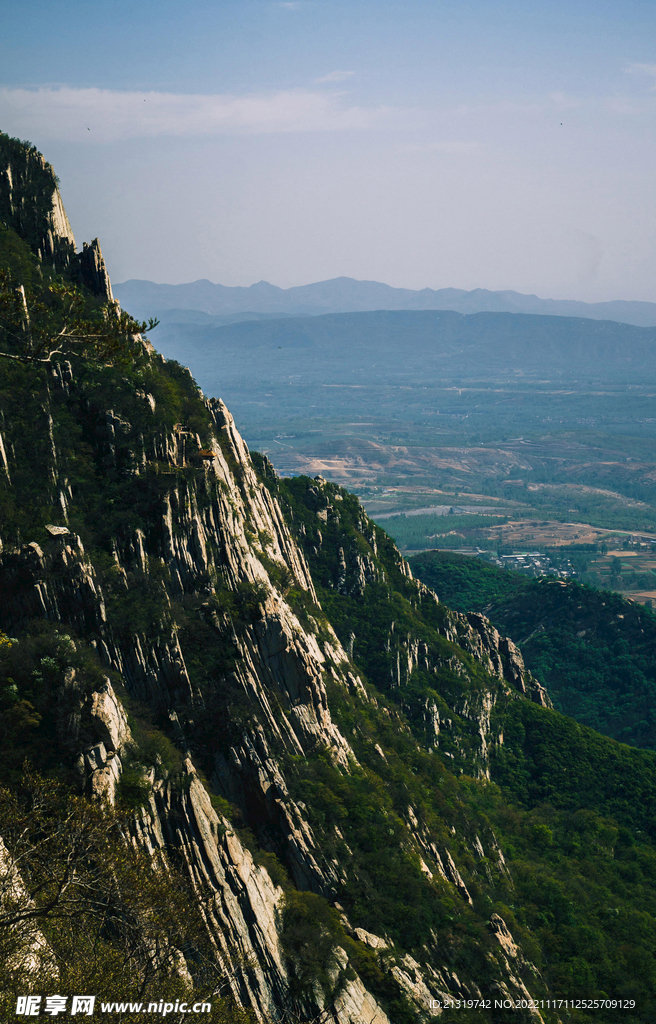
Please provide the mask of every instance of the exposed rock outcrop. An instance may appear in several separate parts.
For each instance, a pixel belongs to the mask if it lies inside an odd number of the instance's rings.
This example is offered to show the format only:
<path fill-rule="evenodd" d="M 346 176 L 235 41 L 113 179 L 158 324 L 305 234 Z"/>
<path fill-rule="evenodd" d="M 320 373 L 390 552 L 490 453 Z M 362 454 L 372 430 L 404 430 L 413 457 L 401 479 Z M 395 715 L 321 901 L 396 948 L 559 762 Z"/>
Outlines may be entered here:
<path fill-rule="evenodd" d="M 267 853 L 282 862 L 295 889 L 335 904 L 348 883 L 370 885 L 339 830 L 340 857 L 304 801 L 333 799 L 319 784 L 301 799 L 294 784 L 296 767 L 313 759 L 340 778 L 372 779 L 366 755 L 390 769 L 394 758 L 370 738 L 357 759 L 352 746 L 368 734 L 355 711 L 381 715 L 419 757 L 441 752 L 454 772 L 487 775 L 494 703 L 503 695 L 547 704 L 548 698 L 525 670 L 519 652 L 481 616 L 462 616 L 442 608 L 388 540 L 387 562 L 380 557 L 381 537 L 354 498 L 329 491 L 318 477 L 305 494 L 313 521 L 293 535 L 293 517 L 255 470 L 247 447 L 222 401 L 205 401 L 189 381 L 179 407 L 191 409 L 189 424 L 162 415 L 160 393 L 145 380 L 116 379 L 115 395 L 106 396 L 101 381 L 78 382 L 70 362 L 53 366 L 38 409 L 39 469 L 49 524 L 0 537 L 0 626 L 17 635 L 35 618 L 68 627 L 95 649 L 105 677 L 89 690 L 71 670 L 60 679 L 57 730 L 65 767 L 76 770 L 81 790 L 99 803 L 116 804 L 128 763 L 147 798 L 130 823 L 130 839 L 185 875 L 205 900 L 207 929 L 236 998 L 263 1019 L 292 1006 L 336 1024 L 395 1024 L 382 995 L 355 970 L 336 933 L 325 979 L 300 995 L 293 993 L 293 958 L 285 945 L 285 892 L 236 832 L 227 811 L 256 832 Z M 389 827 L 420 883 L 446 893 L 455 913 L 473 915 L 477 884 L 492 868 L 505 882 L 508 870 L 491 829 L 440 825 L 442 839 L 431 838 L 419 800 L 399 817 L 389 810 Z M 430 638 L 399 628 L 391 615 L 385 650 L 386 683 L 400 694 L 396 707 L 386 705 L 355 667 L 359 637 L 349 628 L 342 645 L 319 604 L 308 551 L 329 561 L 328 542 L 346 518 L 347 497 L 355 503 L 355 530 L 338 539 L 323 595 L 361 603 L 377 588 L 417 612 L 426 607 L 433 615 Z M 457 975 L 435 935 L 420 948 L 379 935 L 355 919 L 339 933 L 344 946 L 360 943 L 393 987 L 404 1004 L 425 1015 L 428 1000 L 481 995 L 476 980 Z M 176 774 L 142 753 L 119 694 L 144 705 L 166 733 L 183 766 Z M 500 917 L 490 925 L 499 949 L 494 965 L 502 991 L 524 994 L 530 970 Z M 50 232 L 33 242 L 40 255 L 70 252 L 74 239 L 52 190 L 44 214 Z M 84 282 L 98 295 L 111 301 L 111 288 L 98 243 L 84 248 L 80 265 Z M 422 710 L 427 739 L 423 749 L 410 727 L 411 685 L 418 672 L 436 683 Z M 88 511 L 78 473 L 82 447 L 96 488 L 105 475 L 113 481 L 105 509 Z M 10 488 L 20 476 L 19 436 L 2 420 L 0 466 Z M 19 224 L 14 164 L 7 164 L 0 197 Z M 95 544 L 82 544 L 84 516 L 107 516 Z M 72 451 L 57 429 L 57 415 L 78 431 Z M 354 716 L 338 718 L 338 707 L 351 701 Z M 392 577 L 406 587 L 402 597 L 391 595 Z M 47 166 L 29 158 L 26 165 L 46 174 Z"/>
<path fill-rule="evenodd" d="M 345 773 L 356 761 L 348 741 L 331 718 L 325 684 L 326 675 L 365 702 L 371 700 L 333 632 L 311 616 L 303 623 L 286 600 L 288 586 L 298 586 L 321 616 L 307 560 L 293 539 L 278 503 L 254 472 L 247 449 L 223 403 L 209 402 L 215 440 L 192 475 L 174 480 L 163 497 L 163 513 L 143 530 L 114 539 L 115 586 L 129 586 L 135 576 L 146 581 L 157 566 L 166 565 L 171 598 L 201 600 L 218 644 L 230 643 L 232 652 L 231 684 L 249 705 L 248 723 L 227 752 L 215 752 L 210 780 L 221 794 L 274 833 L 295 886 L 335 900 L 346 869 L 326 856 L 301 806 L 291 798 L 280 754 L 298 756 L 322 748 Z M 172 782 L 144 773 L 152 796 L 133 826 L 136 841 L 184 865 L 196 886 L 210 886 L 215 896 L 208 922 L 213 939 L 225 960 L 235 996 L 263 1016 L 285 1004 L 289 976 L 279 935 L 282 892 L 236 836 L 230 824 L 215 812 L 190 756 L 185 763 L 189 784 L 180 791 Z M 165 712 L 174 708 L 179 737 L 193 736 L 207 701 L 188 675 L 187 654 L 169 615 L 170 599 L 163 593 L 163 620 L 155 630 L 116 632 L 100 580 L 78 536 L 63 526 L 18 549 L 7 547 L 1 559 L 7 585 L 3 592 L 2 621 L 16 632 L 32 617 L 70 624 L 92 640 L 106 667 L 119 673 L 134 696 Z M 113 803 L 132 740 L 123 709 L 109 681 L 81 701 L 77 712 L 61 723 L 62 739 L 69 748 L 77 742 L 76 765 L 85 790 L 97 800 Z M 485 620 L 448 614 L 443 632 L 507 686 L 527 690 L 519 653 L 507 646 Z M 390 968 L 401 990 L 418 1009 L 428 999 L 464 991 L 447 970 L 434 977 L 414 959 L 407 957 Z M 358 978 L 346 982 L 330 1006 L 337 1024 L 386 1024 L 389 1018 Z M 415 813 L 409 824 L 428 876 L 440 877 L 469 905 L 472 899 L 451 850 L 424 843 Z M 98 410 L 100 444 L 116 444 L 116 465 L 135 442 L 135 430 L 122 413 Z M 192 465 L 199 441 L 178 431 L 155 439 L 154 456 L 172 468 Z M 348 592 L 357 595 L 383 578 L 372 557 L 351 551 Z M 405 660 L 396 667 L 401 687 L 415 667 L 438 668 L 425 643 L 400 641 Z M 482 691 L 477 709 L 461 704 L 456 713 L 473 716 L 481 734 L 481 759 L 484 764 L 492 699 L 489 691 Z M 221 590 L 249 595 L 250 621 L 239 626 L 221 606 Z M 385 954 L 387 942 L 360 929 L 355 935 Z M 450 722 L 434 708 L 435 742 Z M 67 394 L 74 393 L 75 383 L 70 373 L 54 378 Z M 467 672 L 453 650 L 457 671 Z M 425 601 L 436 599 L 418 585 Z"/>
<path fill-rule="evenodd" d="M 90 291 L 105 301 L 114 301 L 110 281 L 98 240 L 94 239 L 91 244 L 84 243 L 82 251 L 78 254 L 74 235 L 64 207 L 53 168 L 36 149 L 0 133 L 0 222 L 13 229 L 30 247 L 39 260 L 53 269 L 78 279 Z"/>
<path fill-rule="evenodd" d="M 69 270 L 75 262 L 75 239 L 58 190 L 56 177 L 53 169 L 36 149 L 0 134 L 0 221 L 12 228 L 25 240 L 39 259 L 58 270 Z"/>
<path fill-rule="evenodd" d="M 81 282 L 94 294 L 109 302 L 114 302 L 110 279 L 97 237 L 90 244 L 84 243 L 83 248 L 78 257 L 79 274 Z"/>

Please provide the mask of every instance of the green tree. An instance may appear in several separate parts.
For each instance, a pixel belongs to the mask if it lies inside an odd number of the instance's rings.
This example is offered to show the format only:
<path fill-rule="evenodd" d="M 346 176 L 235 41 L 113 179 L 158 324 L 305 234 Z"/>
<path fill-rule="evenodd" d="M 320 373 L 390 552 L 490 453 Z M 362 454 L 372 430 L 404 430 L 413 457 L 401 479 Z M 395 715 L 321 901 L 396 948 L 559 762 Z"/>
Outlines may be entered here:
<path fill-rule="evenodd" d="M 114 301 L 94 308 L 75 285 L 62 281 L 49 284 L 39 292 L 15 283 L 6 271 L 0 273 L 0 336 L 2 343 L 0 357 L 27 363 L 48 363 L 56 356 L 64 358 L 74 355 L 82 355 L 104 361 L 124 360 L 131 361 L 138 337 L 157 326 L 158 320 L 136 321 Z"/>

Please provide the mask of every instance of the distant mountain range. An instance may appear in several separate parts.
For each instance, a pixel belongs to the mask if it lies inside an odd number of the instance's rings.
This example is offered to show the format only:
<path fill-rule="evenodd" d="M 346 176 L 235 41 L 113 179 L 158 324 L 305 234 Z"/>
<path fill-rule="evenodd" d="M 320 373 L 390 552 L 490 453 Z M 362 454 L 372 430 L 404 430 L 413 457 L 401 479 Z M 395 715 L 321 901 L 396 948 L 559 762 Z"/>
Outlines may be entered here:
<path fill-rule="evenodd" d="M 181 311 L 179 320 L 164 320 L 153 337 L 162 354 L 190 366 L 202 387 L 212 393 L 220 393 L 230 383 L 265 381 L 293 381 L 298 384 L 345 383 L 360 385 L 394 381 L 398 384 L 442 379 L 524 374 L 552 378 L 632 382 L 656 379 L 656 328 L 643 328 L 621 323 L 580 318 L 500 313 L 461 314 L 451 311 L 414 311 L 351 312 L 304 317 L 282 317 L 226 323 L 227 318 Z"/>
<path fill-rule="evenodd" d="M 656 326 L 656 303 L 618 300 L 599 303 L 588 303 L 572 300 L 542 299 L 535 295 L 525 295 L 514 291 L 464 290 L 451 288 L 414 290 L 392 287 L 378 282 L 339 278 L 307 285 L 283 289 L 263 281 L 248 287 L 228 287 L 202 279 L 186 284 L 172 285 L 132 279 L 114 287 L 115 296 L 133 315 L 141 317 L 160 315 L 169 310 L 193 310 L 215 315 L 256 314 L 258 319 L 264 314 L 308 316 L 330 313 L 359 312 L 382 310 L 452 310 L 460 313 L 499 312 L 563 316 L 616 321 L 643 327 Z"/>

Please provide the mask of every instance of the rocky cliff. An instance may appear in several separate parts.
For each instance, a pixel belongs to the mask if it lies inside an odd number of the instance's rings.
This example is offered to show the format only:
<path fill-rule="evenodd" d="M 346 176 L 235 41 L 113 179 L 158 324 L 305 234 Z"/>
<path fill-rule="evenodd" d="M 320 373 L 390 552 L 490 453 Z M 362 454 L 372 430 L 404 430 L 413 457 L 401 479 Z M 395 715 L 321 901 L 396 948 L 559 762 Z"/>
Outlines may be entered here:
<path fill-rule="evenodd" d="M 111 285 L 97 238 L 90 245 L 84 243 L 82 251 L 77 254 L 75 238 L 60 195 L 57 178 L 52 167 L 35 148 L 0 133 L 0 223 L 11 229 L 28 244 L 43 266 L 79 281 L 91 292 L 106 301 L 113 301 Z"/>
<path fill-rule="evenodd" d="M 544 821 L 499 788 L 499 778 L 513 790 L 530 772 L 521 744 L 534 723 L 551 735 L 555 718 L 544 690 L 525 670 L 519 650 L 481 615 L 453 613 L 413 575 L 391 540 L 370 521 L 354 496 L 321 478 L 280 480 L 264 457 L 251 454 L 222 402 L 204 398 L 185 369 L 136 344 L 133 362 L 119 367 L 79 358 L 42 367 L 11 364 L 0 397 L 0 630 L 14 638 L 2 667 L 3 782 L 18 785 L 23 756 L 107 813 L 120 812 L 122 844 L 188 888 L 219 968 L 219 988 L 262 1021 L 319 1019 L 336 1024 L 402 1024 L 450 1014 L 449 1002 L 493 1020 L 555 1020 L 548 961 L 532 931 L 540 919 L 528 909 L 531 869 L 517 849 L 545 850 L 554 841 L 556 810 Z M 163 936 L 167 961 L 180 984 L 195 984 L 200 967 L 196 948 Z M 545 886 L 559 909 L 559 885 L 549 873 Z M 62 942 L 46 922 L 40 942 Z"/>
<path fill-rule="evenodd" d="M 256 470 L 229 413 L 220 401 L 204 401 L 188 379 L 185 384 L 204 434 L 180 421 L 167 430 L 157 420 L 157 401 L 151 391 L 123 383 L 109 410 L 95 396 L 94 380 L 78 379 L 70 365 L 56 365 L 41 381 L 42 408 L 33 428 L 41 438 L 43 497 L 57 522 L 34 527 L 27 536 L 3 533 L 1 568 L 3 582 L 0 620 L 5 630 L 18 637 L 38 618 L 72 629 L 94 647 L 105 670 L 118 675 L 128 693 L 153 709 L 184 756 L 185 786 L 144 769 L 150 795 L 132 824 L 133 836 L 150 851 L 161 851 L 197 885 L 210 885 L 216 897 L 206 923 L 226 959 L 242 965 L 229 972 L 233 994 L 263 1017 L 293 1002 L 309 1014 L 325 1007 L 340 1024 L 388 1020 L 376 997 L 349 968 L 348 953 L 335 945 L 332 984 L 301 991 L 289 981 L 295 967 L 281 939 L 285 894 L 239 839 L 231 822 L 213 808 L 207 788 L 229 802 L 263 847 L 279 857 L 297 890 L 315 893 L 340 908 L 350 869 L 317 834 L 298 791 L 296 763 L 319 753 L 343 776 L 361 770 L 351 743 L 332 717 L 326 684 L 378 713 L 390 714 L 363 681 L 320 607 L 306 556 L 293 537 L 275 491 Z M 388 646 L 393 652 L 390 683 L 401 692 L 418 668 L 434 675 L 443 669 L 471 684 L 474 664 L 481 677 L 449 702 L 423 701 L 428 749 L 439 751 L 446 735 L 447 757 L 481 776 L 489 775 L 488 748 L 498 741 L 489 714 L 500 693 L 546 698 L 524 670 L 517 650 L 478 615 L 467 618 L 440 608 L 436 596 L 411 578 L 406 562 L 391 547 L 392 567 L 416 602 L 439 612 L 443 647 L 389 630 Z M 58 701 L 69 707 L 58 723 L 58 737 L 85 793 L 113 805 L 120 797 L 121 774 L 134 744 L 121 703 L 108 676 L 101 688 L 75 699 L 75 678 L 64 676 Z M 149 491 L 148 514 L 139 524 L 101 522 L 102 537 L 89 535 L 90 544 L 111 553 L 100 566 L 80 536 L 89 532 L 78 505 L 86 484 L 71 482 L 77 441 L 57 442 L 65 411 L 92 441 L 90 457 L 114 484 L 106 493 L 108 519 L 112 519 L 110 494 L 120 483 L 139 500 L 141 480 Z M 427 1013 L 427 1000 L 478 993 L 481 986 L 441 964 L 438 945 L 426 944 L 423 963 L 396 942 L 373 935 L 341 911 L 346 936 L 380 953 L 400 991 L 417 1012 Z M 429 893 L 432 884 L 443 885 L 470 907 L 473 900 L 457 863 L 461 844 L 490 861 L 490 871 L 508 872 L 493 834 L 437 842 L 416 808 L 408 807 L 400 827 Z M 345 534 L 333 565 L 335 592 L 362 597 L 368 585 L 391 574 L 376 554 L 376 529 L 358 506 L 358 528 L 371 542 L 368 553 L 359 554 Z M 335 504 L 354 499 L 321 480 L 308 481 L 309 513 L 326 535 Z M 20 477 L 24 439 L 7 409 L 2 426 L 9 494 Z M 527 994 L 516 963 L 498 942 L 498 984 L 516 994 Z M 120 607 L 132 591 L 140 606 L 126 624 Z M 154 356 L 158 374 L 166 369 Z"/>

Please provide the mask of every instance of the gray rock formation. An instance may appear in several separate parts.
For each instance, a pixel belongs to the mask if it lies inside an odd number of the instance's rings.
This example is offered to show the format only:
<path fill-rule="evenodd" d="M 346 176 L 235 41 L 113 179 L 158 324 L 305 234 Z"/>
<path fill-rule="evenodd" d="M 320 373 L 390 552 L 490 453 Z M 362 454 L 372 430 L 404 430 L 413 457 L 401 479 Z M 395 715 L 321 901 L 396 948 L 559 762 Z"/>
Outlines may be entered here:
<path fill-rule="evenodd" d="M 316 604 L 316 595 L 306 560 L 293 540 L 277 502 L 255 476 L 246 446 L 221 402 L 209 402 L 216 439 L 199 477 L 171 485 L 160 521 L 114 545 L 116 570 L 125 579 L 166 563 L 173 594 L 202 596 L 217 639 L 232 633 L 235 657 L 231 678 L 250 706 L 249 723 L 228 753 L 216 752 L 211 782 L 223 794 L 240 806 L 257 806 L 259 819 L 284 837 L 287 864 L 295 885 L 335 900 L 344 868 L 326 857 L 301 806 L 291 798 L 280 754 L 297 756 L 322 747 L 345 772 L 355 759 L 348 741 L 331 719 L 324 678 L 367 700 L 367 693 L 335 635 L 301 622 L 284 597 L 289 578 Z M 216 814 L 190 756 L 185 769 L 191 784 L 181 792 L 169 782 L 144 773 L 152 789 L 148 805 L 134 822 L 137 841 L 182 863 L 196 884 L 209 884 L 216 895 L 210 929 L 228 964 L 235 996 L 263 1016 L 285 1003 L 288 970 L 279 938 L 281 891 L 238 839 L 229 822 Z M 13 549 L 5 544 L 1 562 L 7 584 L 2 595 L 1 619 L 14 633 L 35 616 L 73 625 L 92 638 L 106 668 L 119 673 L 130 691 L 140 699 L 174 714 L 182 735 L 193 732 L 195 718 L 204 713 L 203 697 L 190 680 L 183 645 L 164 620 L 155 634 L 136 631 L 119 636 L 108 619 L 103 588 L 79 538 L 66 527 L 48 531 L 48 539 Z M 102 688 L 81 698 L 78 710 L 59 724 L 63 743 L 72 748 L 83 788 L 95 799 L 113 802 L 131 737 L 123 708 L 108 678 Z M 505 686 L 525 692 L 530 683 L 518 652 L 481 617 L 447 613 L 444 636 L 467 651 Z M 431 973 L 401 952 L 384 950 L 394 959 L 389 969 L 414 1006 L 465 989 L 446 972 Z M 337 1024 L 385 1023 L 388 1018 L 360 980 L 350 979 L 330 1006 Z M 472 900 L 450 849 L 427 845 L 414 810 L 407 820 L 426 873 L 443 878 L 467 903 Z M 259 609 L 250 625 L 238 633 L 215 599 L 222 586 L 233 592 L 249 586 Z M 485 773 L 493 690 L 481 691 L 477 703 L 455 709 L 462 716 L 472 718 L 481 738 L 478 766 Z M 375 564 L 356 552 L 344 553 L 345 579 L 357 592 L 380 576 Z M 192 445 L 182 446 L 180 433 L 156 437 L 157 456 L 173 468 L 189 461 Z M 397 671 L 400 686 L 417 664 L 433 669 L 425 644 L 409 643 Z M 98 422 L 131 445 L 134 433 L 129 422 L 109 411 Z M 450 729 L 433 708 L 436 747 L 441 729 Z M 437 600 L 420 584 L 415 585 L 422 600 Z M 354 935 L 371 946 L 371 937 L 362 930 Z"/>
<path fill-rule="evenodd" d="M 114 302 L 110 279 L 97 237 L 90 244 L 84 243 L 83 248 L 78 257 L 79 272 L 81 281 L 90 291 L 107 301 Z"/>
<path fill-rule="evenodd" d="M 77 255 L 75 238 L 63 204 L 53 168 L 34 147 L 29 147 L 0 133 L 0 221 L 13 229 L 30 247 L 39 260 L 56 270 L 78 279 L 94 294 L 106 301 L 114 301 L 110 280 L 97 238 L 90 244 L 84 243 L 82 251 Z"/>
<path fill-rule="evenodd" d="M 0 221 L 12 228 L 27 242 L 39 259 L 58 270 L 67 270 L 75 264 L 75 239 L 62 202 L 53 168 L 34 147 L 30 147 L 0 134 Z"/>
<path fill-rule="evenodd" d="M 305 803 L 295 795 L 290 766 L 319 753 L 344 777 L 359 769 L 348 730 L 340 730 L 330 713 L 329 688 L 375 713 L 380 705 L 353 665 L 354 633 L 347 653 L 324 615 L 307 561 L 274 494 L 256 474 L 247 448 L 223 402 L 211 400 L 201 406 L 209 428 L 201 442 L 200 426 L 162 426 L 155 397 L 141 387 L 134 392 L 135 416 L 80 392 L 70 363 L 51 368 L 40 433 L 49 498 L 68 526 L 47 525 L 32 537 L 0 536 L 0 624 L 18 635 L 30 620 L 41 619 L 73 628 L 95 648 L 106 675 L 90 692 L 70 670 L 60 682 L 57 732 L 68 766 L 76 770 L 80 790 L 99 803 L 115 804 L 127 762 L 140 756 L 119 692 L 126 692 L 168 723 L 183 763 L 182 784 L 155 761 L 138 768 L 149 796 L 130 824 L 131 840 L 185 874 L 197 891 L 213 893 L 206 923 L 235 997 L 263 1019 L 290 1006 L 294 962 L 281 937 L 286 895 L 235 832 L 227 814 L 213 807 L 211 793 L 234 805 L 270 839 L 297 890 L 317 894 L 334 904 L 353 867 L 347 856 L 340 861 L 316 835 Z M 402 691 L 414 671 L 446 672 L 468 684 L 456 698 L 425 707 L 429 747 L 444 751 L 463 770 L 485 777 L 492 743 L 491 711 L 501 693 L 546 703 L 547 697 L 526 672 L 517 649 L 480 616 L 462 616 L 443 609 L 439 652 L 391 627 L 387 650 L 395 652 L 392 684 Z M 158 494 L 139 523 L 111 534 L 111 554 L 89 556 L 73 523 L 74 492 L 53 429 L 52 396 L 84 407 L 85 432 L 99 468 L 127 482 L 142 476 L 157 480 Z M 473 902 L 467 857 L 506 878 L 509 872 L 491 828 L 433 842 L 418 807 L 408 806 L 403 842 L 423 873 L 469 913 Z M 436 937 L 419 954 L 345 920 L 349 940 L 367 948 L 421 1019 L 429 1000 L 480 996 L 477 984 L 446 968 Z M 326 970 L 331 986 L 317 985 L 300 1000 L 303 1013 L 337 1024 L 394 1024 L 337 943 Z M 333 592 L 360 599 L 369 588 L 387 583 L 377 555 L 376 532 L 363 510 L 357 510 L 362 546 L 345 540 L 334 567 Z M 523 996 L 531 969 L 502 920 L 492 920 L 501 990 Z M 201 686 L 195 673 L 196 641 L 180 626 L 191 609 L 222 661 Z M 312 542 L 320 551 L 324 532 L 340 521 L 343 496 L 327 501 L 325 482 L 317 478 L 310 497 L 317 523 Z M 412 606 L 436 607 L 436 595 L 412 579 L 410 568 L 394 548 L 391 570 L 411 586 Z M 3 421 L 0 457 L 10 488 L 19 470 L 11 424 Z M 84 249 L 97 293 L 111 299 L 111 289 L 97 244 Z M 143 594 L 127 621 L 120 615 L 120 594 Z M 54 204 L 53 223 L 68 230 Z M 394 726 L 411 735 L 398 714 Z"/>

